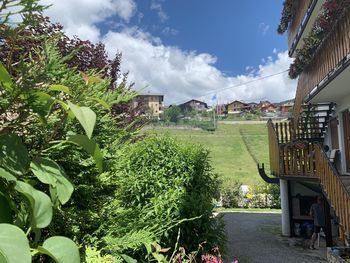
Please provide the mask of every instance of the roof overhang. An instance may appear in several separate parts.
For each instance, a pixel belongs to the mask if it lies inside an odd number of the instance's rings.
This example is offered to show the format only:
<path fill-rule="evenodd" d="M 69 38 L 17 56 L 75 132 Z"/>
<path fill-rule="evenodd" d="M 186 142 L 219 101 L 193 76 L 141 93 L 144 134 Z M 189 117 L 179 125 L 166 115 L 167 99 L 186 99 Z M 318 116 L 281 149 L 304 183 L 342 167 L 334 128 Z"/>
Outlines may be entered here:
<path fill-rule="evenodd" d="M 350 91 L 349 87 L 350 81 L 350 53 L 349 55 L 340 62 L 334 70 L 327 75 L 310 93 L 304 101 L 314 103 L 329 102 L 333 102 L 337 103 L 343 99 L 343 98 L 348 96 Z"/>

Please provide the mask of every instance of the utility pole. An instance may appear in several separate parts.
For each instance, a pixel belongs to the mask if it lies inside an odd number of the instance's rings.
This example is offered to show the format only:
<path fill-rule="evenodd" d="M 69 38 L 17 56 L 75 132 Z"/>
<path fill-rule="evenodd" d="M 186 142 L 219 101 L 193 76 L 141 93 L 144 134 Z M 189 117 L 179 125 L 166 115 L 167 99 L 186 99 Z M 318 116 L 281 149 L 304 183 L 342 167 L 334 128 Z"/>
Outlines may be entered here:
<path fill-rule="evenodd" d="M 215 109 L 213 109 L 213 121 L 214 129 L 216 129 L 216 125 L 215 116 Z"/>

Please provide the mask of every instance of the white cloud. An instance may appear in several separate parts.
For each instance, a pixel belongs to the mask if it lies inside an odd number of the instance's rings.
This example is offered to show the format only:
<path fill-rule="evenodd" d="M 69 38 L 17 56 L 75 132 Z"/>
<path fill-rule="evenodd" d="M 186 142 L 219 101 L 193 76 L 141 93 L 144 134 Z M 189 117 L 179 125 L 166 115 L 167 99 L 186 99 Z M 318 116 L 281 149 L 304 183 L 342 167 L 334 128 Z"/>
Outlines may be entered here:
<path fill-rule="evenodd" d="M 288 68 L 291 60 L 288 56 L 287 51 L 278 53 L 275 58 L 269 57 L 259 67 L 254 70 L 250 67 L 250 72 L 245 75 L 241 75 L 233 77 L 228 77 L 215 67 L 217 58 L 209 54 L 203 53 L 199 54 L 193 51 L 185 51 L 173 46 L 166 46 L 161 43 L 160 39 L 155 39 L 148 34 L 141 31 L 140 29 L 135 28 L 131 31 L 115 32 L 110 32 L 104 37 L 104 42 L 110 54 L 113 54 L 120 50 L 123 54 L 122 69 L 130 72 L 129 79 L 136 82 L 136 88 L 141 89 L 147 87 L 143 92 L 151 92 L 165 94 L 165 104 L 178 103 L 194 98 L 205 99 L 208 103 L 213 94 L 218 90 L 235 86 L 239 84 L 253 81 L 266 76 L 280 72 Z M 293 98 L 295 94 L 296 82 L 288 78 L 287 73 L 278 75 L 235 88 L 227 89 L 218 93 L 220 102 L 226 102 L 236 99 L 247 101 L 258 101 L 264 98 L 274 101 L 281 101 L 287 99 Z"/>
<path fill-rule="evenodd" d="M 151 10 L 152 10 L 156 11 L 161 21 L 161 22 L 165 22 L 168 18 L 168 17 L 167 13 L 163 10 L 162 3 L 165 1 L 163 0 L 152 0 L 151 3 L 151 7 L 150 5 Z"/>
<path fill-rule="evenodd" d="M 102 40 L 106 45 L 107 50 L 111 56 L 120 50 L 123 54 L 122 70 L 130 72 L 129 79 L 135 82 L 138 89 L 149 87 L 142 92 L 149 91 L 164 94 L 166 103 L 179 103 L 194 98 L 210 101 L 213 94 L 218 90 L 226 89 L 218 93 L 219 102 L 226 102 L 236 99 L 247 101 L 258 101 L 263 98 L 273 101 L 280 101 L 294 97 L 296 82 L 289 79 L 287 73 L 233 88 L 229 88 L 239 84 L 249 82 L 281 71 L 288 68 L 291 61 L 286 52 L 274 49 L 271 56 L 264 59 L 259 67 L 246 67 L 247 73 L 233 77 L 215 67 L 217 58 L 210 54 L 182 50 L 178 47 L 164 45 L 159 37 L 155 37 L 137 27 L 127 27 L 124 23 L 114 25 L 117 32 L 110 31 L 106 36 L 101 36 L 97 23 L 104 22 L 112 30 L 112 26 L 107 23 L 114 23 L 110 17 L 117 15 L 124 19 L 126 23 L 136 12 L 136 5 L 134 0 L 72 0 L 41 0 L 46 4 L 55 4 L 45 13 L 54 21 L 60 22 L 68 35 L 77 35 L 83 39 L 89 39 L 95 42 Z M 163 13 L 162 4 L 164 0 L 152 0 L 153 8 L 158 12 Z M 164 33 L 176 33 L 170 29 L 164 28 Z M 144 15 L 138 14 L 140 20 Z M 163 18 L 167 17 L 165 13 Z"/>
<path fill-rule="evenodd" d="M 50 17 L 53 22 L 60 22 L 64 27 L 66 32 L 69 36 L 78 35 L 84 39 L 88 39 L 94 42 L 98 41 L 100 36 L 100 32 L 95 23 L 103 22 L 108 18 L 116 15 L 122 18 L 126 23 L 134 14 L 137 7 L 134 0 L 73 0 L 42 0 L 41 3 L 47 5 L 53 5 L 48 9 L 46 10 L 44 14 Z"/>
<path fill-rule="evenodd" d="M 259 24 L 259 29 L 262 34 L 262 35 L 266 35 L 266 34 L 270 28 L 270 25 L 266 24 L 263 22 Z"/>

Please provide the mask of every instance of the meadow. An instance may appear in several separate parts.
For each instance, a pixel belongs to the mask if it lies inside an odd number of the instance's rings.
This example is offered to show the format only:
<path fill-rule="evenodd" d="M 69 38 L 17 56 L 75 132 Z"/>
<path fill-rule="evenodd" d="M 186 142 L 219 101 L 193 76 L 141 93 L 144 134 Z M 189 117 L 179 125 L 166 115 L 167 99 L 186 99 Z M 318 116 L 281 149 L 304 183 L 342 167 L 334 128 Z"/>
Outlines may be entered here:
<path fill-rule="evenodd" d="M 156 126 L 147 128 L 147 132 L 155 132 L 164 134 L 168 134 L 184 141 L 199 143 L 210 150 L 210 156 L 214 170 L 218 173 L 223 183 L 223 188 L 230 187 L 236 180 L 244 184 L 253 185 L 263 182 L 258 173 L 257 166 L 254 160 L 248 151 L 244 142 L 244 138 L 252 153 L 259 162 L 265 164 L 265 168 L 267 173 L 269 172 L 269 164 L 268 141 L 267 129 L 265 124 L 219 124 L 216 132 L 210 132 L 199 129 L 180 127 L 162 127 Z"/>

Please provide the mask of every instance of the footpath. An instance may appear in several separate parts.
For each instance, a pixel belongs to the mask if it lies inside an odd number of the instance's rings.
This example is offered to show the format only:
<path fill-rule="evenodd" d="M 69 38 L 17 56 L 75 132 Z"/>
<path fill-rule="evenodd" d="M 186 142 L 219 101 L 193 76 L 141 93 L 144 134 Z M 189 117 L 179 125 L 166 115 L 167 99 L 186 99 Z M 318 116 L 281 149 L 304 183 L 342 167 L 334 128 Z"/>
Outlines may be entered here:
<path fill-rule="evenodd" d="M 230 263 L 236 258 L 242 263 L 320 263 L 327 262 L 326 257 L 326 251 L 325 242 L 321 239 L 320 248 L 313 250 L 308 249 L 307 240 L 292 238 L 286 238 L 281 236 L 281 214 L 277 213 L 241 213 L 233 212 L 231 213 L 224 213 L 223 216 L 226 226 L 226 231 L 228 238 L 227 256 L 225 262 Z"/>

